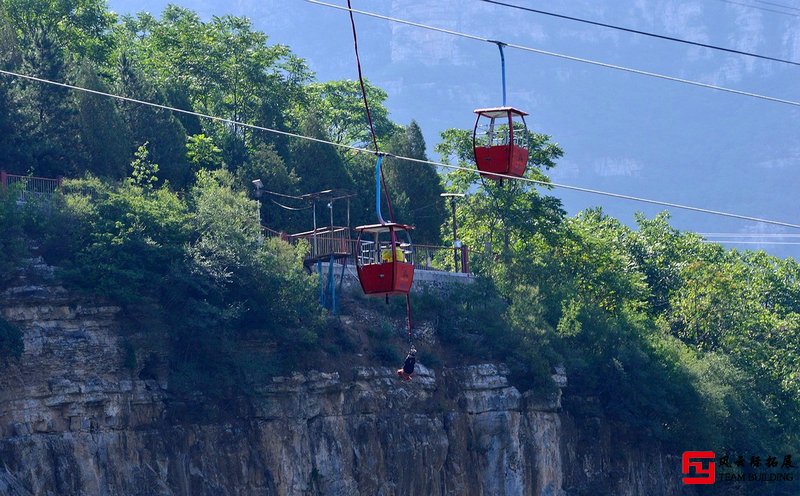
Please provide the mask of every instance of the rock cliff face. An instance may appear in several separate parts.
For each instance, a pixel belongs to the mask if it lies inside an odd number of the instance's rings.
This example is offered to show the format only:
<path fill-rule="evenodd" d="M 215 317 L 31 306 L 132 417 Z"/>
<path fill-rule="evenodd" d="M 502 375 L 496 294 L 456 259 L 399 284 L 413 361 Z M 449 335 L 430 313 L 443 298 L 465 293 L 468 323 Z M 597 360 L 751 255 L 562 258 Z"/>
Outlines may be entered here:
<path fill-rule="evenodd" d="M 391 369 L 358 367 L 346 378 L 336 373 L 310 372 L 271 380 L 248 398 L 231 406 L 233 421 L 200 425 L 178 415 L 166 383 L 139 379 L 126 366 L 117 308 L 96 300 L 76 297 L 59 288 L 25 283 L 0 294 L 0 315 L 24 332 L 25 351 L 21 360 L 5 365 L 0 374 L 0 495 L 528 495 L 567 496 L 587 494 L 642 495 L 680 494 L 677 462 L 654 449 L 616 446 L 599 423 L 596 430 L 579 427 L 560 410 L 558 398 L 546 402 L 509 386 L 504 366 L 488 364 L 433 371 L 421 365 L 413 383 L 398 382 Z"/>

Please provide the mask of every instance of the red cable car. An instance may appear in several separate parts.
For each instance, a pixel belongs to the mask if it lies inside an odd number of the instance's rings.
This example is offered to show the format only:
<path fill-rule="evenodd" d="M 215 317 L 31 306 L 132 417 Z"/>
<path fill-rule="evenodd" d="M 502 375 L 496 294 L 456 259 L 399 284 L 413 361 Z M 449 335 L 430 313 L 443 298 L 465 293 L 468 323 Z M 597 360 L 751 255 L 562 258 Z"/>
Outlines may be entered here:
<path fill-rule="evenodd" d="M 527 128 L 524 117 L 527 113 L 512 107 L 503 106 L 494 108 L 475 109 L 477 116 L 473 134 L 473 149 L 477 167 L 482 177 L 497 180 L 503 179 L 487 173 L 502 174 L 518 177 L 522 177 L 526 169 L 528 158 L 528 137 Z"/>
<path fill-rule="evenodd" d="M 379 295 L 408 294 L 413 281 L 414 267 L 410 258 L 412 254 L 410 232 L 414 228 L 408 225 L 393 223 L 376 224 L 360 226 L 355 228 L 358 233 L 357 246 L 356 266 L 359 280 L 365 295 Z"/>

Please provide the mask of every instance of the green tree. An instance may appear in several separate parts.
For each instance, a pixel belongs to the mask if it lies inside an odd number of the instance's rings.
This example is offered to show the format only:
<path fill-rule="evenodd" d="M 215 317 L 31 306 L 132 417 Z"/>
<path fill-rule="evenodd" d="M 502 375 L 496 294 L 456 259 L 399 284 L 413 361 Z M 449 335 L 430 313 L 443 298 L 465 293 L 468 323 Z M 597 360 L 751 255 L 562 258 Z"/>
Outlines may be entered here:
<path fill-rule="evenodd" d="M 240 302 L 241 322 L 245 329 L 256 327 L 272 333 L 271 337 L 280 337 L 280 330 L 291 330 L 298 333 L 314 331 L 319 322 L 319 307 L 307 304 L 314 298 L 312 278 L 303 275 L 301 259 L 285 249 L 281 243 L 262 241 L 256 213 L 256 203 L 241 192 L 232 190 L 233 178 L 227 171 L 200 172 L 197 185 L 192 191 L 193 223 L 195 231 L 202 234 L 190 245 L 190 254 L 197 268 L 202 269 L 215 284 L 224 288 L 231 300 Z M 262 319 L 265 314 L 272 315 L 268 324 Z M 310 326 L 303 330 L 304 323 Z"/>
<path fill-rule="evenodd" d="M 24 126 L 21 131 L 25 139 L 22 145 L 28 148 L 32 161 L 31 167 L 37 174 L 52 177 L 59 175 L 74 176 L 81 170 L 87 159 L 85 148 L 80 135 L 80 124 L 74 92 L 65 88 L 37 82 L 25 81 L 18 83 L 18 97 L 21 101 Z M 22 45 L 22 68 L 24 72 L 49 80 L 58 81 L 68 81 L 69 67 L 63 52 L 48 31 L 38 28 L 30 36 L 30 45 Z"/>
<path fill-rule="evenodd" d="M 79 198 L 67 202 L 67 207 L 74 209 L 74 222 L 87 224 L 77 231 L 89 233 L 84 245 L 80 246 L 64 276 L 72 283 L 109 296 L 125 304 L 131 304 L 158 300 L 164 279 L 173 265 L 183 259 L 183 244 L 188 241 L 188 216 L 185 202 L 165 187 L 155 188 L 157 167 L 148 161 L 146 148 L 140 147 L 133 165 L 134 175 L 115 191 L 100 189 L 90 193 L 91 206 Z M 71 222 L 63 222 L 63 237 L 71 237 Z"/>
<path fill-rule="evenodd" d="M 441 227 L 448 217 L 448 213 L 441 195 L 444 191 L 441 177 L 431 165 L 398 160 L 388 157 L 384 162 L 384 169 L 388 187 L 392 196 L 397 221 L 415 226 L 414 241 L 428 244 L 437 244 L 441 242 L 440 233 Z M 426 146 L 421 130 L 416 122 L 412 121 L 408 126 L 395 132 L 389 140 L 386 150 L 393 154 L 427 161 Z"/>
<path fill-rule="evenodd" d="M 354 185 L 350 177 L 341 157 L 334 148 L 329 145 L 306 140 L 293 140 L 289 146 L 289 156 L 288 165 L 299 178 L 298 188 L 304 193 L 316 192 L 329 189 L 340 188 L 352 190 Z M 307 136 L 324 140 L 329 138 L 314 114 L 309 114 L 301 125 L 300 132 Z"/>
<path fill-rule="evenodd" d="M 650 220 L 640 214 L 636 214 L 637 230 L 629 233 L 619 240 L 630 252 L 640 272 L 644 274 L 651 293 L 648 299 L 651 315 L 666 314 L 670 309 L 670 300 L 673 294 L 683 283 L 681 268 L 691 259 L 697 258 L 703 250 L 701 237 L 690 233 L 681 232 L 669 225 L 669 216 L 665 211 Z"/>
<path fill-rule="evenodd" d="M 82 137 L 90 157 L 90 162 L 84 167 L 94 174 L 104 177 L 119 179 L 125 177 L 132 147 L 132 142 L 124 122 L 118 111 L 114 101 L 106 97 L 80 91 L 77 95 Z M 91 65 L 87 62 L 81 66 L 78 78 L 79 85 L 94 90 L 108 92 Z"/>
<path fill-rule="evenodd" d="M 19 170 L 22 164 L 26 163 L 25 153 L 21 145 L 22 137 L 20 133 L 23 122 L 20 114 L 19 103 L 14 99 L 12 79 L 4 76 L 0 78 L 0 156 L 4 157 L 1 167 L 11 170 Z M 1 5 L 0 8 L 0 68 L 7 70 L 12 70 L 20 64 L 21 60 L 16 35 L 8 20 Z"/>
<path fill-rule="evenodd" d="M 359 195 L 351 201 L 352 210 L 351 223 L 360 222 L 364 217 L 358 213 L 364 208 L 360 204 L 366 200 L 362 188 L 353 181 L 351 174 L 353 167 L 346 167 L 341 155 L 331 145 L 305 140 L 293 140 L 288 147 L 289 151 L 286 166 L 296 178 L 294 189 L 297 193 L 304 194 L 334 189 L 340 189 Z M 267 219 L 287 221 L 287 224 L 278 226 L 291 231 L 303 231 L 311 229 L 311 212 L 308 210 L 293 212 L 273 206 Z M 311 114 L 302 122 L 300 132 L 306 135 L 320 139 L 328 139 L 315 116 Z M 334 212 L 334 225 L 347 226 L 347 218 L 345 209 L 337 208 Z M 292 203 L 292 207 L 300 208 L 308 206 Z M 276 190 L 281 193 L 287 190 Z"/>
<path fill-rule="evenodd" d="M 179 388 L 196 389 L 197 380 L 203 381 L 206 390 L 213 398 L 223 398 L 245 386 L 247 369 L 254 367 L 267 372 L 282 372 L 316 341 L 322 318 L 321 308 L 315 303 L 313 278 L 303 272 L 301 259 L 287 244 L 275 239 L 262 240 L 257 220 L 255 202 L 232 190 L 233 179 L 227 171 L 200 172 L 190 195 L 193 232 L 200 233 L 187 247 L 187 261 L 175 267 L 168 278 L 167 315 L 175 334 L 175 378 Z M 242 341 L 277 343 L 280 352 L 275 356 L 257 357 L 236 344 Z"/>
<path fill-rule="evenodd" d="M 681 272 L 683 283 L 674 293 L 671 303 L 672 310 L 670 314 L 674 331 L 684 341 L 705 350 L 717 350 L 731 334 L 735 335 L 755 322 L 750 322 L 758 303 L 750 298 L 745 277 L 745 268 L 735 257 L 724 254 L 720 245 L 716 245 L 712 247 L 716 253 L 712 262 L 700 259 L 692 261 L 684 266 Z"/>
<path fill-rule="evenodd" d="M 689 372 L 682 367 L 688 358 L 685 345 L 662 337 L 655 323 L 646 313 L 648 292 L 646 280 L 636 267 L 630 254 L 619 240 L 631 235 L 631 230 L 597 209 L 585 212 L 565 223 L 568 233 L 559 239 L 553 255 L 557 283 L 550 282 L 546 291 L 557 294 L 557 301 L 549 301 L 548 305 L 560 304 L 557 314 L 558 349 L 570 374 L 570 387 L 565 400 L 568 409 L 580 416 L 604 415 L 617 422 L 621 422 L 638 435 L 676 442 L 692 439 L 712 441 L 712 431 L 696 424 L 703 414 L 703 397 Z"/>
<path fill-rule="evenodd" d="M 147 148 L 147 142 L 137 149 L 134 155 L 134 159 L 131 165 L 132 170 L 130 178 L 132 183 L 146 191 L 153 191 L 158 178 L 159 165 L 149 161 L 149 152 Z"/>
<path fill-rule="evenodd" d="M 445 177 L 448 191 L 468 194 L 459 203 L 458 214 L 459 236 L 468 246 L 484 255 L 475 258 L 473 268 L 480 273 L 497 276 L 499 281 L 508 281 L 510 288 L 541 270 L 541 256 L 553 246 L 562 231 L 559 227 L 565 214 L 557 198 L 540 194 L 535 185 L 525 182 L 498 181 L 484 180 L 475 188 L 476 173 L 460 170 L 447 173 Z M 545 135 L 530 133 L 529 142 L 529 164 L 524 176 L 545 183 L 549 181 L 543 172 L 555 166 L 555 162 L 564 152 Z M 468 130 L 449 129 L 442 133 L 442 140 L 435 148 L 446 163 L 454 162 L 461 167 L 472 167 L 474 163 L 471 134 Z"/>
<path fill-rule="evenodd" d="M 278 240 L 263 240 L 258 226 L 255 202 L 233 188 L 233 177 L 224 168 L 212 172 L 201 170 L 186 200 L 158 183 L 156 166 L 148 161 L 146 148 L 141 147 L 134 162 L 132 178 L 111 187 L 94 178 L 65 181 L 63 200 L 56 202 L 49 240 L 41 246 L 48 261 L 59 260 L 66 282 L 102 294 L 124 305 L 133 319 L 142 307 L 148 308 L 148 322 L 163 320 L 170 334 L 170 382 L 176 394 L 203 392 L 206 398 L 219 400 L 247 390 L 249 373 L 268 374 L 285 373 L 312 349 L 324 321 L 322 309 L 317 305 L 315 279 L 303 270 L 301 252 Z M 278 353 L 252 353 L 240 343 L 260 343 L 259 350 L 277 347 Z"/>
<path fill-rule="evenodd" d="M 8 188 L 4 191 L 0 190 L 0 253 L 4 253 L 0 260 L 0 287 L 13 278 L 23 257 L 28 254 L 26 238 L 24 228 L 24 223 L 17 204 L 18 192 L 13 188 Z"/>
<path fill-rule="evenodd" d="M 24 172 L 23 167 L 27 160 L 25 160 L 25 154 L 21 146 L 22 137 L 18 134 L 21 127 L 21 119 L 17 107 L 10 94 L 10 86 L 6 80 L 0 80 L 0 154 L 3 158 L 1 167 L 8 171 Z"/>
<path fill-rule="evenodd" d="M 154 76 L 158 84 L 174 86 L 179 94 L 185 94 L 193 108 L 201 112 L 245 123 L 281 127 L 290 101 L 299 94 L 298 86 L 311 77 L 304 62 L 291 54 L 286 45 L 268 45 L 266 34 L 254 30 L 249 19 L 231 16 L 214 17 L 208 22 L 203 22 L 196 13 L 170 4 L 164 11 L 160 20 L 148 14 L 124 18 L 117 30 L 117 37 L 132 46 L 131 52 L 142 65 L 147 73 Z M 204 133 L 222 144 L 221 133 L 230 132 L 239 137 L 249 146 L 270 141 L 259 135 L 257 139 L 249 128 L 233 125 L 230 130 L 218 123 L 203 122 Z"/>
<path fill-rule="evenodd" d="M 224 165 L 222 158 L 222 150 L 214 144 L 213 140 L 202 133 L 197 135 L 189 136 L 186 147 L 187 149 L 187 157 L 192 170 L 195 172 L 204 169 L 210 170 L 223 167 Z"/>
<path fill-rule="evenodd" d="M 96 63 L 104 63 L 111 49 L 112 41 L 109 35 L 110 29 L 115 20 L 114 15 L 108 11 L 104 0 L 5 0 L 4 6 L 12 25 L 15 29 L 23 46 L 36 46 L 44 35 L 53 43 L 56 50 L 61 51 L 68 50 L 83 57 L 87 57 Z"/>
<path fill-rule="evenodd" d="M 306 89 L 310 109 L 318 115 L 319 121 L 332 141 L 337 143 L 372 148 L 372 141 L 370 129 L 366 117 L 360 85 L 358 81 L 340 80 L 309 84 Z M 384 104 L 388 96 L 384 91 L 365 80 L 365 85 L 374 129 L 379 142 L 386 140 L 396 131 L 397 126 L 388 119 L 388 111 Z"/>
<path fill-rule="evenodd" d="M 168 104 L 172 107 L 183 110 L 192 111 L 193 107 L 190 94 L 188 88 L 180 86 L 174 81 L 170 80 L 165 82 L 164 90 Z M 201 118 L 191 114 L 181 112 L 175 114 L 176 118 L 180 121 L 188 136 L 203 134 L 203 126 Z"/>
<path fill-rule="evenodd" d="M 167 180 L 178 188 L 184 186 L 189 178 L 186 151 L 186 135 L 182 125 L 169 111 L 135 103 L 123 102 L 121 106 L 121 112 L 133 139 L 134 147 L 140 147 L 146 142 L 153 161 L 160 165 L 161 179 Z M 166 104 L 163 94 L 150 84 L 136 65 L 127 55 L 122 54 L 119 59 L 119 90 L 122 95 L 145 101 L 161 104 Z"/>
<path fill-rule="evenodd" d="M 254 191 L 252 181 L 260 179 L 267 190 L 289 194 L 297 192 L 299 179 L 294 172 L 289 170 L 282 158 L 275 150 L 272 145 L 259 144 L 249 155 L 245 163 L 237 169 L 234 175 L 236 188 L 241 191 Z M 262 223 L 275 230 L 283 230 L 287 231 L 302 230 L 307 219 L 301 217 L 305 212 L 291 211 L 273 206 L 267 198 L 262 198 Z"/>

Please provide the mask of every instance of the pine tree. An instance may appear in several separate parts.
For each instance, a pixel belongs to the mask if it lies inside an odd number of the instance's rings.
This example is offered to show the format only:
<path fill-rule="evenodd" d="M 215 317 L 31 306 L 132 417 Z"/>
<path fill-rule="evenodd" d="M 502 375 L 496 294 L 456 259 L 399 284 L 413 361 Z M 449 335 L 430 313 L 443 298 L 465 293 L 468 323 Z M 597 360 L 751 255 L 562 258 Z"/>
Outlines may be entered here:
<path fill-rule="evenodd" d="M 166 85 L 165 92 L 167 101 L 169 106 L 183 110 L 193 111 L 193 107 L 191 102 L 190 93 L 188 89 L 182 86 L 175 84 Z M 177 113 L 176 117 L 184 127 L 186 134 L 190 136 L 204 133 L 204 131 L 200 118 L 194 115 L 182 113 Z"/>
<path fill-rule="evenodd" d="M 28 162 L 25 158 L 20 147 L 20 136 L 19 132 L 21 125 L 18 105 L 12 97 L 12 86 L 13 80 L 7 76 L 0 76 L 0 169 L 4 169 L 9 172 L 25 172 L 23 164 Z M 19 63 L 19 53 L 16 36 L 0 8 L 0 68 L 7 70 L 13 70 Z"/>
<path fill-rule="evenodd" d="M 266 144 L 260 144 L 250 151 L 248 159 L 235 171 L 236 186 L 242 191 L 253 191 L 253 180 L 260 179 L 267 190 L 289 194 L 297 193 L 298 178 L 289 171 L 283 159 L 276 151 L 273 146 Z M 262 198 L 262 223 L 273 229 L 294 232 L 305 230 L 309 227 L 308 210 L 294 211 L 281 208 L 274 204 L 266 198 Z"/>
<path fill-rule="evenodd" d="M 80 125 L 75 97 L 73 92 L 66 88 L 39 82 L 25 81 L 18 84 L 18 92 L 25 121 L 22 127 L 23 140 L 21 146 L 30 152 L 31 160 L 28 169 L 38 175 L 51 176 L 77 176 L 84 169 L 87 159 L 86 151 L 80 136 Z M 32 45 L 22 47 L 22 71 L 51 81 L 68 81 L 69 68 L 65 55 L 51 33 L 42 28 L 36 28 L 31 35 Z"/>
<path fill-rule="evenodd" d="M 242 136 L 236 134 L 235 129 L 226 129 L 215 134 L 221 135 L 221 140 L 222 157 L 229 170 L 235 172 L 247 163 L 250 157 L 250 151 Z"/>
<path fill-rule="evenodd" d="M 415 225 L 414 241 L 429 244 L 440 244 L 440 227 L 447 219 L 447 209 L 440 195 L 444 191 L 441 179 L 435 168 L 429 165 L 387 158 L 384 173 L 393 203 L 396 219 L 400 222 Z M 387 150 L 394 154 L 427 161 L 425 141 L 419 125 L 413 120 L 408 126 L 398 131 L 390 138 Z"/>
<path fill-rule="evenodd" d="M 299 188 L 304 193 L 316 192 L 334 188 L 353 189 L 353 183 L 348 175 L 341 157 L 330 145 L 304 140 L 297 140 L 290 144 L 289 166 L 300 179 Z M 309 115 L 302 124 L 300 133 L 305 135 L 323 139 L 328 139 L 315 115 Z"/>
<path fill-rule="evenodd" d="M 122 102 L 121 106 L 122 116 L 130 131 L 134 146 L 138 148 L 147 142 L 152 160 L 160 165 L 160 178 L 169 181 L 177 188 L 181 188 L 191 180 L 186 154 L 186 134 L 183 126 L 177 118 L 168 111 L 136 103 Z M 128 56 L 123 53 L 120 57 L 118 67 L 121 94 L 136 99 L 161 104 L 167 104 L 163 94 L 147 81 L 143 74 Z"/>
<path fill-rule="evenodd" d="M 121 179 L 128 174 L 128 164 L 132 147 L 132 141 L 127 128 L 113 101 L 106 97 L 85 92 L 81 92 L 78 96 L 78 103 L 83 139 L 88 151 L 90 158 L 88 169 L 93 173 L 100 176 Z M 86 62 L 81 67 L 79 74 L 79 81 L 82 86 L 94 90 L 107 91 L 90 63 Z"/>
<path fill-rule="evenodd" d="M 15 119 L 17 111 L 10 95 L 8 82 L 4 79 L 0 79 L 0 158 L 0 169 L 4 169 L 10 172 L 17 172 L 19 168 L 19 163 L 21 156 L 19 148 L 19 137 L 17 133 L 18 126 Z"/>

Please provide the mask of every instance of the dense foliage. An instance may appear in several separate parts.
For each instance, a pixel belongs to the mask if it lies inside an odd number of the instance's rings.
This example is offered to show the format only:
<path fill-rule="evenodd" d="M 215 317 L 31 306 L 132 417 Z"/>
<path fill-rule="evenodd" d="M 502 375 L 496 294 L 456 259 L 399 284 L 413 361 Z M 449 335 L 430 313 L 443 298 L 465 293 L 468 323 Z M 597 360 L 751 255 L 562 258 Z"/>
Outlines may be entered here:
<path fill-rule="evenodd" d="M 374 223 L 373 190 L 374 157 L 258 130 L 254 126 L 295 132 L 347 145 L 372 146 L 357 81 L 316 82 L 306 63 L 285 46 L 273 44 L 244 17 L 222 16 L 203 22 L 196 13 L 170 4 L 159 18 L 146 13 L 118 18 L 107 10 L 102 0 L 69 0 L 54 2 L 16 0 L 0 4 L 0 68 L 141 100 L 211 115 L 231 122 L 205 119 L 22 79 L 0 77 L 0 166 L 11 173 L 77 178 L 88 172 L 105 181 L 125 178 L 136 151 L 146 145 L 151 162 L 159 164 L 159 182 L 168 181 L 174 191 L 191 189 L 197 170 L 226 168 L 234 176 L 236 188 L 247 192 L 253 179 L 261 179 L 268 191 L 296 195 L 340 187 L 358 194 L 352 205 L 351 224 Z M 396 199 L 397 220 L 418 225 L 418 241 L 439 243 L 439 226 L 447 214 L 439 194 L 443 191 L 440 179 L 433 169 L 418 166 L 404 171 L 398 163 L 387 176 L 389 190 Z M 381 150 L 425 159 L 425 144 L 418 124 L 400 125 L 391 121 L 384 103 L 388 95 L 378 87 L 366 84 Z M 304 202 L 289 202 L 290 211 L 265 200 L 262 213 L 272 229 L 296 232 L 310 230 L 311 218 Z M 335 222 L 346 223 L 343 211 Z"/>
<path fill-rule="evenodd" d="M 493 292 L 482 286 L 454 303 L 460 312 L 442 312 L 444 337 L 455 346 L 504 357 L 530 380 L 543 370 L 541 360 L 565 364 L 570 383 L 563 400 L 569 411 L 580 416 L 605 416 L 618 421 L 630 434 L 658 438 L 687 450 L 710 445 L 718 452 L 743 453 L 792 452 L 799 446 L 800 397 L 797 393 L 800 343 L 799 317 L 800 265 L 792 258 L 781 260 L 763 253 L 728 251 L 693 234 L 679 232 L 669 225 L 666 213 L 650 219 L 639 216 L 634 230 L 594 209 L 572 218 L 566 218 L 557 200 L 542 194 L 532 183 L 503 184 L 486 181 L 459 202 L 459 237 L 478 250 L 473 253 L 473 269 L 495 282 Z M 531 135 L 532 158 L 527 177 L 547 183 L 543 174 L 562 153 L 545 135 Z M 448 130 L 437 148 L 447 158 L 467 167 L 471 159 L 468 131 Z M 460 171 L 447 176 L 447 189 L 465 192 L 470 180 Z"/>
<path fill-rule="evenodd" d="M 257 203 L 233 189 L 233 178 L 227 170 L 201 171 L 185 198 L 157 184 L 156 165 L 148 162 L 143 152 L 135 164 L 132 177 L 113 187 L 93 178 L 66 181 L 53 213 L 39 235 L 43 243 L 40 250 L 48 260 L 62 268 L 61 275 L 67 283 L 92 293 L 107 295 L 123 305 L 128 315 L 138 319 L 146 312 L 148 322 L 160 321 L 169 332 L 171 349 L 171 379 L 177 390 L 201 388 L 206 394 L 222 398 L 247 390 L 246 369 L 255 367 L 267 373 L 285 372 L 297 361 L 295 356 L 315 344 L 324 323 L 322 311 L 315 303 L 315 280 L 303 270 L 301 258 L 291 247 L 277 239 L 263 239 L 256 219 Z M 281 350 L 254 361 L 240 345 L 244 340 Z"/>
<path fill-rule="evenodd" d="M 437 243 L 450 238 L 451 218 L 439 195 L 444 190 L 467 194 L 458 201 L 459 236 L 472 250 L 472 268 L 482 279 L 442 299 L 425 292 L 414 305 L 425 318 L 435 319 L 443 344 L 467 357 L 507 361 L 518 386 L 553 392 L 552 368 L 564 364 L 570 380 L 563 403 L 576 416 L 612 418 L 638 436 L 658 438 L 681 448 L 737 453 L 797 453 L 800 429 L 800 263 L 760 253 L 729 251 L 671 227 L 666 215 L 637 219 L 635 230 L 594 209 L 568 219 L 558 200 L 546 194 L 546 173 L 564 153 L 548 136 L 532 133 L 528 177 L 540 183 L 475 182 L 473 175 L 460 171 L 441 177 L 430 167 L 386 159 L 386 175 L 398 220 L 418 225 L 416 241 Z M 260 178 L 269 190 L 291 195 L 339 187 L 359 192 L 352 209 L 353 224 L 373 222 L 374 157 L 262 132 L 243 125 L 213 121 L 4 76 L 0 81 L 0 156 L 8 172 L 69 177 L 42 217 L 33 201 L 20 208 L 13 188 L 0 196 L 0 284 L 9 279 L 32 247 L 62 269 L 64 279 L 75 286 L 116 299 L 128 310 L 152 309 L 170 330 L 172 383 L 190 389 L 202 383 L 221 397 L 242 387 L 245 374 L 285 372 L 319 341 L 325 321 L 316 301 L 315 282 L 303 270 L 299 252 L 280 241 L 261 238 L 256 201 L 247 198 L 252 179 Z M 352 81 L 317 82 L 305 62 L 284 46 L 273 45 L 244 18 L 225 16 L 203 22 L 196 13 L 170 5 L 159 18 L 146 14 L 116 19 L 99 0 L 10 0 L 0 5 L 0 67 L 213 115 L 247 124 L 296 132 L 349 145 L 370 146 L 357 84 Z M 402 126 L 390 121 L 383 90 L 367 83 L 379 145 L 385 151 L 424 159 L 426 146 L 417 123 Z M 436 149 L 445 159 L 471 168 L 471 133 L 448 129 Z M 308 212 L 284 209 L 264 200 L 261 215 L 275 230 L 308 230 Z M 12 357 L 21 353 L 18 333 L 0 321 L 0 355 Z M 395 360 L 388 332 L 379 331 L 379 356 Z M 243 343 L 269 343 L 275 352 L 256 357 Z"/>

